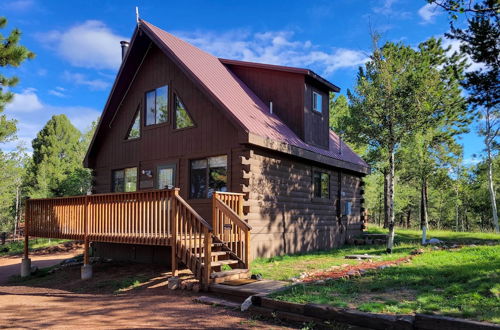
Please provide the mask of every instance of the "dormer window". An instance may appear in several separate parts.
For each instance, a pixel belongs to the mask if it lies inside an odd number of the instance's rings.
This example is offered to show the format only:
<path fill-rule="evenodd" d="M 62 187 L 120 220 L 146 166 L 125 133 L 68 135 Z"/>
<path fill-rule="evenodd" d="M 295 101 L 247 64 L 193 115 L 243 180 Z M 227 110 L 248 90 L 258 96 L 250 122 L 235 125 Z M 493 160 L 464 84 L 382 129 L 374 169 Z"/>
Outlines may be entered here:
<path fill-rule="evenodd" d="M 312 102 L 313 101 L 312 109 L 317 112 L 321 113 L 323 112 L 322 107 L 322 95 L 316 92 L 313 92 Z"/>
<path fill-rule="evenodd" d="M 163 86 L 151 91 L 146 92 L 145 101 L 146 106 L 145 109 L 145 124 L 146 126 L 163 123 L 168 121 L 168 86 Z"/>

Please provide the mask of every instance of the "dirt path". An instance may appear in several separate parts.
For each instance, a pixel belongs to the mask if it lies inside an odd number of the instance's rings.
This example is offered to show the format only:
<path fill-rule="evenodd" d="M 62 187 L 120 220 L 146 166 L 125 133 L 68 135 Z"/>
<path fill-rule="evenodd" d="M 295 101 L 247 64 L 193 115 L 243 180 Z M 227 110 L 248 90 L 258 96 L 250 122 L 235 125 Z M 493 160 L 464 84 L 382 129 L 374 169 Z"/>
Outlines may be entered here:
<path fill-rule="evenodd" d="M 42 328 L 69 328 L 73 327 L 84 328 L 165 328 L 188 329 L 241 329 L 254 328 L 275 329 L 283 327 L 260 321 L 250 319 L 249 315 L 217 307 L 199 304 L 193 302 L 194 295 L 189 292 L 168 290 L 165 286 L 164 281 L 153 283 L 142 290 L 116 294 L 85 294 L 37 285 L 9 284 L 5 281 L 10 275 L 19 273 L 20 257 L 0 257 L 0 318 L 1 322 L 0 327 L 25 328 L 37 329 Z M 42 267 L 55 264 L 63 259 L 71 257 L 79 252 L 74 251 L 69 252 L 54 253 L 49 255 L 31 255 L 33 264 Z M 77 271 L 73 270 L 73 277 L 77 276 Z"/>
<path fill-rule="evenodd" d="M 37 266 L 38 268 L 42 268 L 51 266 L 60 263 L 62 260 L 70 258 L 83 252 L 80 250 L 73 250 L 68 252 L 61 252 L 53 253 L 42 255 L 30 255 L 32 266 Z M 22 256 L 6 256 L 4 257 L 0 257 L 0 285 L 5 284 L 10 276 L 20 274 L 21 265 L 20 265 Z"/>

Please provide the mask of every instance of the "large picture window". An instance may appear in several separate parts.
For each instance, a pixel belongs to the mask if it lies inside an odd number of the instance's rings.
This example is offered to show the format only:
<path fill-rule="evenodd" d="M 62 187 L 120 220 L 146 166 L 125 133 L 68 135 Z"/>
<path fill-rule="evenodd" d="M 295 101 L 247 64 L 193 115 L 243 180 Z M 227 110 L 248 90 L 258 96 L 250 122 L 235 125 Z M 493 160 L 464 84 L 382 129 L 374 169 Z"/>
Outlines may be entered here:
<path fill-rule="evenodd" d="M 132 192 L 137 190 L 137 167 L 127 168 L 119 170 L 114 170 L 112 174 L 112 188 L 113 192 Z"/>
<path fill-rule="evenodd" d="M 200 159 L 191 161 L 190 178 L 190 198 L 211 198 L 214 191 L 227 191 L 227 156 L 219 156 L 217 157 L 211 157 L 204 159 Z"/>
<path fill-rule="evenodd" d="M 330 197 L 330 177 L 328 173 L 319 172 L 315 172 L 314 171 L 313 176 L 314 198 L 320 198 L 329 199 Z"/>
<path fill-rule="evenodd" d="M 168 86 L 163 86 L 151 91 L 146 93 L 145 102 L 146 104 L 145 109 L 145 126 L 168 122 Z"/>

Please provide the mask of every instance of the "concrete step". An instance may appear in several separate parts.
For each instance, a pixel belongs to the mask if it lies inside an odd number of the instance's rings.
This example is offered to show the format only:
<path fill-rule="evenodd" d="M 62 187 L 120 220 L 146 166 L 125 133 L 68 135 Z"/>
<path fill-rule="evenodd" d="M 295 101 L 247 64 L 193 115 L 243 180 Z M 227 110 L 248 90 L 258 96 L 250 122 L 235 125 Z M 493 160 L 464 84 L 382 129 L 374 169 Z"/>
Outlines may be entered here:
<path fill-rule="evenodd" d="M 240 304 L 236 302 L 214 297 L 202 296 L 194 299 L 192 299 L 196 302 L 209 305 L 216 306 L 220 306 L 232 309 L 239 309 L 241 305 Z"/>

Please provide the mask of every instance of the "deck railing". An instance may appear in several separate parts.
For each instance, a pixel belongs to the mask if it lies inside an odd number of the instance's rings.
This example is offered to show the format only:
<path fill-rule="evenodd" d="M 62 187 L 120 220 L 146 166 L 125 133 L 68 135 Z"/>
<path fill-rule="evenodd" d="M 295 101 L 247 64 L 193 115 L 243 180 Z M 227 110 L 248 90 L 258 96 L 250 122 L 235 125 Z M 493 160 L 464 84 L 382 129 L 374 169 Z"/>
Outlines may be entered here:
<path fill-rule="evenodd" d="M 243 220 L 243 198 L 244 194 L 238 193 L 215 192 L 213 195 L 213 233 L 214 237 L 225 244 L 244 265 L 248 269 L 250 261 L 250 236 L 251 226 Z"/>
<path fill-rule="evenodd" d="M 26 217 L 29 222 L 29 235 L 39 237 L 77 239 L 83 240 L 86 236 L 92 241 L 155 245 L 169 245 L 171 234 L 170 208 L 169 204 L 174 190 L 156 190 L 152 191 L 106 194 L 100 194 L 84 196 L 46 199 L 28 199 L 26 205 Z"/>
<path fill-rule="evenodd" d="M 212 242 L 223 243 L 224 247 L 247 268 L 250 260 L 250 227 L 243 219 L 243 194 L 215 192 L 213 196 L 213 220 L 212 225 L 206 221 L 183 199 L 179 195 L 179 188 L 168 190 L 157 190 L 123 193 L 100 194 L 83 196 L 43 199 L 27 199 L 26 206 L 25 259 L 28 254 L 28 236 L 84 240 L 84 265 L 89 263 L 89 241 L 119 243 L 172 246 L 172 273 L 177 275 L 177 260 L 181 261 L 202 281 L 205 286 L 209 283 L 212 270 Z"/>

